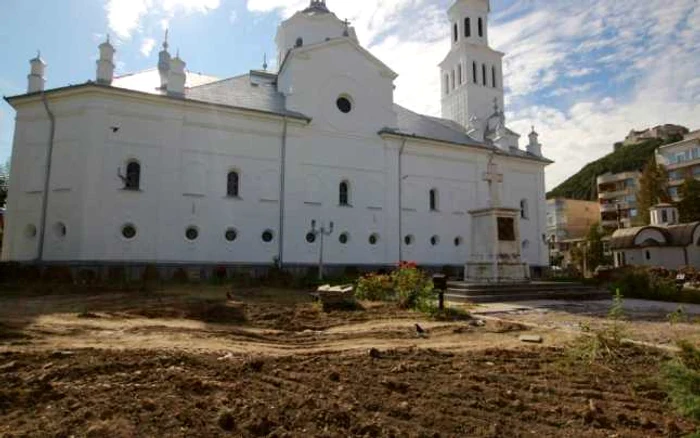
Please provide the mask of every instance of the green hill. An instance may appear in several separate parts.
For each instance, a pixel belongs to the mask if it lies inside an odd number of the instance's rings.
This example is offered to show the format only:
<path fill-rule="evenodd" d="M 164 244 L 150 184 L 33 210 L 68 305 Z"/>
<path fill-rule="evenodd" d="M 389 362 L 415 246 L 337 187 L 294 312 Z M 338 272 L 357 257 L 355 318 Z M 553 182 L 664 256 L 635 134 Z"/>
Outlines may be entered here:
<path fill-rule="evenodd" d="M 577 173 L 547 194 L 547 199 L 561 197 L 572 199 L 597 201 L 596 177 L 608 172 L 617 173 L 635 170 L 641 170 L 644 166 L 654 155 L 655 150 L 661 145 L 679 141 L 682 137 L 665 141 L 658 139 L 649 140 L 635 145 L 623 146 L 614 152 L 606 156 L 588 164 Z"/>

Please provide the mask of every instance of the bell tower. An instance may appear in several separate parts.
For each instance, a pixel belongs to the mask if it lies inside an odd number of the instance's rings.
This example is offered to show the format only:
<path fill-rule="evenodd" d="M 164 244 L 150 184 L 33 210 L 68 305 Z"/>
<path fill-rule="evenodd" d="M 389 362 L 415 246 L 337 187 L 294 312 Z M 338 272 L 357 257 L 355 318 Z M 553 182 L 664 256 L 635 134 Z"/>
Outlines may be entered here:
<path fill-rule="evenodd" d="M 448 11 L 450 29 L 451 49 L 440 65 L 441 75 L 441 99 L 442 117 L 457 122 L 470 132 L 471 136 L 482 142 L 487 121 L 493 114 L 494 101 L 500 109 L 504 107 L 504 97 L 502 59 L 504 54 L 490 48 L 488 42 L 488 21 L 490 10 L 490 0 L 457 0 Z"/>

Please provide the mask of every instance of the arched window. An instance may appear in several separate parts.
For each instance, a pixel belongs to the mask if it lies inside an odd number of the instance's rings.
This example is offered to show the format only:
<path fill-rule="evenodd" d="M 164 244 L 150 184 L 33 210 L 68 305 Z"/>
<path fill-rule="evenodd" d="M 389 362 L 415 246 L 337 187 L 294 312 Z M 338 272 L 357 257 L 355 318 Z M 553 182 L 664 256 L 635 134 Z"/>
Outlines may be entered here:
<path fill-rule="evenodd" d="M 487 69 L 485 64 L 482 64 L 482 81 L 484 86 L 487 86 Z"/>
<path fill-rule="evenodd" d="M 465 33 L 465 37 L 470 37 L 471 35 L 471 21 L 469 17 L 466 17 L 464 21 Z"/>
<path fill-rule="evenodd" d="M 492 84 L 493 88 L 497 88 L 496 68 L 495 66 L 492 66 Z"/>
<path fill-rule="evenodd" d="M 458 40 L 458 35 L 459 37 L 458 29 L 458 25 L 456 22 L 453 27 L 453 37 L 455 44 Z"/>
<path fill-rule="evenodd" d="M 479 37 L 483 37 L 484 35 L 484 29 L 483 22 L 483 18 L 480 17 L 478 20 L 478 31 Z"/>
<path fill-rule="evenodd" d="M 295 47 L 302 47 L 303 45 L 303 40 L 300 36 L 299 38 L 297 38 L 295 43 Z"/>
<path fill-rule="evenodd" d="M 346 181 L 342 181 L 339 185 L 339 205 L 342 206 L 349 206 L 350 204 L 350 190 L 349 183 Z"/>
<path fill-rule="evenodd" d="M 232 171 L 228 173 L 227 180 L 227 197 L 239 197 L 239 175 L 236 171 Z"/>
<path fill-rule="evenodd" d="M 476 84 L 478 84 L 478 78 L 477 67 L 477 63 L 475 62 L 474 61 L 472 66 L 473 68 L 473 82 Z"/>
<path fill-rule="evenodd" d="M 445 74 L 444 81 L 444 91 L 445 95 L 449 94 L 449 75 L 447 74 Z"/>
<path fill-rule="evenodd" d="M 124 179 L 124 190 L 132 190 L 136 191 L 140 189 L 140 180 L 141 168 L 140 164 L 136 161 L 132 161 L 127 164 L 126 171 L 126 176 Z"/>
<path fill-rule="evenodd" d="M 651 254 L 649 250 L 646 250 L 645 253 L 646 260 L 651 260 Z"/>
<path fill-rule="evenodd" d="M 430 211 L 438 211 L 438 193 L 437 189 L 431 189 L 429 193 L 429 201 Z"/>
<path fill-rule="evenodd" d="M 456 87 L 455 71 L 453 70 L 451 73 L 451 85 L 452 89 L 455 89 Z"/>
<path fill-rule="evenodd" d="M 460 63 L 457 70 L 458 83 L 460 86 L 463 82 L 463 74 L 462 67 L 461 63 Z"/>
<path fill-rule="evenodd" d="M 524 199 L 520 201 L 520 214 L 522 219 L 529 219 L 528 203 L 526 199 Z"/>

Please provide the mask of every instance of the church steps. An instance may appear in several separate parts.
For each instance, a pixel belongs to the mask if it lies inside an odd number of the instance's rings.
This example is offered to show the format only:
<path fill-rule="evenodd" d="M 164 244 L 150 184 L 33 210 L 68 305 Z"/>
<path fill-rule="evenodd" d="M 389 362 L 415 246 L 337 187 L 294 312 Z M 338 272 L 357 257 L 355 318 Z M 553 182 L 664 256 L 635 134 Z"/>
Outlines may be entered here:
<path fill-rule="evenodd" d="M 477 303 L 560 299 L 572 300 L 573 299 L 580 300 L 603 299 L 610 297 L 610 293 L 595 287 L 574 283 L 536 283 L 514 284 L 476 284 L 450 283 L 446 295 L 447 301 L 462 302 L 472 302 Z"/>

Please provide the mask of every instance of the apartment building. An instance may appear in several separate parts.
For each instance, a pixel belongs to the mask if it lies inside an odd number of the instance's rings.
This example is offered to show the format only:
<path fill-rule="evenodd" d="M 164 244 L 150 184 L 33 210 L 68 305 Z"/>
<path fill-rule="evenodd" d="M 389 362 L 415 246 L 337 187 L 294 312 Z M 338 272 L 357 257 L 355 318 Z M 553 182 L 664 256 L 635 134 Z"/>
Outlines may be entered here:
<path fill-rule="evenodd" d="M 674 202 L 680 201 L 679 192 L 680 187 L 687 178 L 692 177 L 700 181 L 700 130 L 696 130 L 685 135 L 683 140 L 676 143 L 665 145 L 658 148 L 656 156 L 657 162 L 665 166 L 669 175 L 669 194 Z"/>
<path fill-rule="evenodd" d="M 639 182 L 641 175 L 641 171 L 630 171 L 615 174 L 609 173 L 602 175 L 597 178 L 597 184 L 600 214 L 600 220 L 602 228 L 609 231 L 621 228 L 630 228 L 639 215 L 637 207 L 636 194 L 639 186 Z"/>
<path fill-rule="evenodd" d="M 598 202 L 567 199 L 563 198 L 555 198 L 547 201 L 547 240 L 549 244 L 551 262 L 562 267 L 572 265 L 571 249 L 579 244 L 584 240 L 592 225 L 600 221 L 600 210 Z"/>

